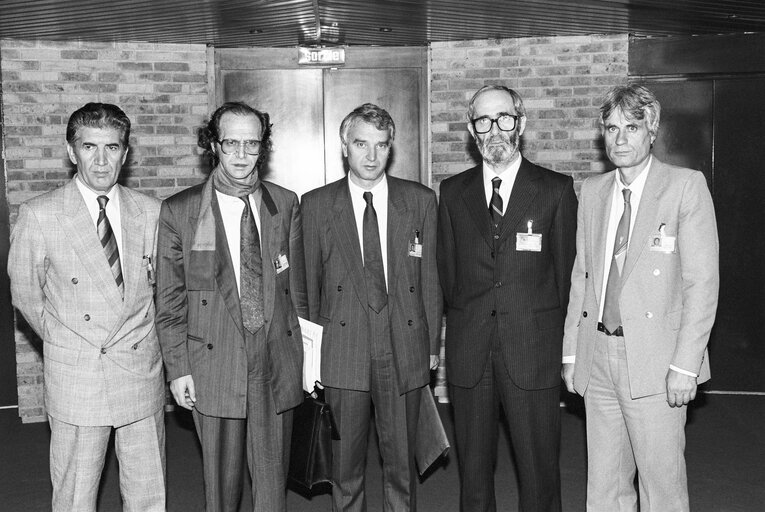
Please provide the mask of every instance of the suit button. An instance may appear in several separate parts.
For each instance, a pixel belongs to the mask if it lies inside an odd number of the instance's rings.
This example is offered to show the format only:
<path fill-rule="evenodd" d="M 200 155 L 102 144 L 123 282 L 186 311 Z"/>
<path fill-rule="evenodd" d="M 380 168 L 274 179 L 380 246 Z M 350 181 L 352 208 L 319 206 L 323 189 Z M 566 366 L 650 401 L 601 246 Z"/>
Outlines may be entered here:
<path fill-rule="evenodd" d="M 493 260 L 495 257 L 495 252 L 493 251 L 492 250 L 490 255 Z"/>
<path fill-rule="evenodd" d="M 653 275 L 655 276 L 659 276 L 661 273 L 660 269 L 654 269 L 653 271 Z"/>
<path fill-rule="evenodd" d="M 585 316 L 585 319 L 588 315 L 587 311 L 584 311 L 582 314 L 584 318 Z"/>
<path fill-rule="evenodd" d="M 208 302 L 207 301 L 206 299 L 202 299 L 201 304 L 204 306 L 206 306 Z"/>
<path fill-rule="evenodd" d="M 291 330 L 287 330 L 286 334 L 291 337 L 292 336 L 292 332 Z"/>
<path fill-rule="evenodd" d="M 341 285 L 339 285 L 338 284 L 337 289 L 338 292 L 342 292 L 343 289 Z"/>
<path fill-rule="evenodd" d="M 208 344 L 207 345 L 208 350 L 212 350 L 213 348 L 213 344 L 210 343 Z"/>
<path fill-rule="evenodd" d="M 585 277 L 587 280 L 588 276 L 588 272 L 585 272 Z"/>
<path fill-rule="evenodd" d="M 289 295 L 289 289 L 285 289 L 285 294 L 288 295 Z"/>
<path fill-rule="evenodd" d="M 85 314 L 83 317 L 85 321 L 90 321 L 91 318 L 89 314 Z"/>
<path fill-rule="evenodd" d="M 653 313 L 649 311 L 645 313 L 645 317 L 649 319 L 653 318 Z"/>
<path fill-rule="evenodd" d="M 413 325 L 413 321 L 411 319 L 407 321 L 408 326 L 412 326 Z"/>
<path fill-rule="evenodd" d="M 75 277 L 71 279 L 71 282 L 76 285 L 77 283 L 78 285 L 78 279 Z"/>
<path fill-rule="evenodd" d="M 500 281 L 499 281 L 494 284 L 495 288 L 498 288 L 502 286 L 502 282 Z"/>
<path fill-rule="evenodd" d="M 496 310 L 492 310 L 491 312 L 491 316 L 493 317 L 496 316 Z"/>
<path fill-rule="evenodd" d="M 415 287 L 413 286 L 409 288 L 410 293 L 414 293 L 415 291 Z"/>
<path fill-rule="evenodd" d="M 500 235 L 498 234 L 494 234 L 493 237 L 496 241 L 497 240 L 500 238 Z"/>
<path fill-rule="evenodd" d="M 345 323 L 347 322 L 343 321 L 338 322 L 340 323 L 340 325 L 344 327 L 347 324 Z"/>
<path fill-rule="evenodd" d="M 107 352 L 106 348 L 101 347 L 103 348 L 100 349 L 100 353 L 102 354 L 106 354 L 106 350 Z"/>

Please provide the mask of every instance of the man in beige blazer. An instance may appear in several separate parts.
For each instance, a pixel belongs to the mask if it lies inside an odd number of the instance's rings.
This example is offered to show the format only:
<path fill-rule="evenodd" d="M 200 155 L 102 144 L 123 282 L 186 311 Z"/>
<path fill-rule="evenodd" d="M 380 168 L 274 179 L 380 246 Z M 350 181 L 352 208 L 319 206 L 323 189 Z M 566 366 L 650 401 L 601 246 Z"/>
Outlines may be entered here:
<path fill-rule="evenodd" d="M 43 342 L 44 358 L 45 403 L 51 430 L 50 467 L 53 489 L 52 511 L 95 511 L 99 482 L 109 438 L 114 429 L 124 511 L 165 511 L 165 435 L 163 411 L 164 395 L 161 358 L 155 329 L 153 299 L 155 239 L 160 201 L 115 183 L 127 156 L 130 122 L 122 110 L 111 104 L 90 103 L 71 114 L 66 132 L 68 155 L 78 171 L 73 179 L 61 187 L 22 204 L 12 233 L 8 267 L 14 303 Z"/>
<path fill-rule="evenodd" d="M 601 124 L 607 155 L 618 169 L 586 180 L 582 186 L 578 213 L 577 256 L 572 273 L 570 298 L 564 336 L 562 376 L 569 391 L 583 395 L 587 414 L 588 470 L 587 511 L 638 511 L 638 495 L 641 512 L 668 512 L 689 510 L 684 452 L 687 405 L 696 395 L 697 385 L 710 378 L 707 344 L 715 316 L 719 288 L 717 231 L 712 200 L 702 173 L 665 164 L 650 154 L 660 121 L 660 104 L 646 87 L 631 85 L 612 88 L 601 107 Z M 639 493 L 632 482 L 637 471 Z"/>

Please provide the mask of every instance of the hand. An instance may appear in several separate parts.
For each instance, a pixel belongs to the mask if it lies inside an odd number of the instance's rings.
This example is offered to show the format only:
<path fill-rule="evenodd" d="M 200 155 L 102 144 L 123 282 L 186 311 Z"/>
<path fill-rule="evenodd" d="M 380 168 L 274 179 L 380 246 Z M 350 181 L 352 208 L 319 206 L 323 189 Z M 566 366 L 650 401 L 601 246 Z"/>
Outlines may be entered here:
<path fill-rule="evenodd" d="M 568 391 L 572 393 L 576 392 L 574 388 L 574 377 L 575 363 L 563 363 L 561 371 L 561 376 L 565 384 Z"/>
<path fill-rule="evenodd" d="M 196 400 L 195 386 L 191 375 L 186 375 L 173 380 L 170 383 L 170 389 L 173 396 L 178 405 L 189 410 L 190 410 L 195 406 Z"/>
<path fill-rule="evenodd" d="M 681 407 L 687 404 L 695 398 L 697 390 L 697 381 L 696 377 L 692 377 L 670 369 L 667 374 L 666 378 L 667 392 L 667 402 L 672 407 Z"/>
<path fill-rule="evenodd" d="M 430 355 L 430 370 L 436 370 L 438 367 L 440 363 L 440 359 L 439 355 Z"/>

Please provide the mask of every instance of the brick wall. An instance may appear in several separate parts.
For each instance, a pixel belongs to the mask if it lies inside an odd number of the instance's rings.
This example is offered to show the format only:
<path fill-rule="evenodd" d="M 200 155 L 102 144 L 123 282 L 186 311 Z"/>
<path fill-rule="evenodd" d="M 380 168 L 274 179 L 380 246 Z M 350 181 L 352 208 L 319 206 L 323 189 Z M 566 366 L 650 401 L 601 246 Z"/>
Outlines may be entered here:
<path fill-rule="evenodd" d="M 573 175 L 578 185 L 588 174 L 604 171 L 607 167 L 597 124 L 598 107 L 605 91 L 611 86 L 626 81 L 628 40 L 626 35 L 607 36 L 594 35 L 590 36 L 530 38 L 433 43 L 431 54 L 431 132 L 432 182 L 435 188 L 445 178 L 473 166 L 480 159 L 466 127 L 467 104 L 475 91 L 487 84 L 501 84 L 517 90 L 521 95 L 527 110 L 527 123 L 521 146 L 523 154 L 533 162 L 560 172 Z"/>
<path fill-rule="evenodd" d="M 194 131 L 208 115 L 207 54 L 204 45 L 174 45 L 142 43 L 91 43 L 0 40 L 7 177 L 7 196 L 13 225 L 20 202 L 61 185 L 72 176 L 73 166 L 69 163 L 65 147 L 65 127 L 70 113 L 90 100 L 118 104 L 132 120 L 129 158 L 122 170 L 122 183 L 161 198 L 202 180 L 205 166 L 197 151 Z M 16 335 L 19 411 L 24 422 L 45 420 L 42 392 L 42 367 L 39 342 L 19 317 Z"/>

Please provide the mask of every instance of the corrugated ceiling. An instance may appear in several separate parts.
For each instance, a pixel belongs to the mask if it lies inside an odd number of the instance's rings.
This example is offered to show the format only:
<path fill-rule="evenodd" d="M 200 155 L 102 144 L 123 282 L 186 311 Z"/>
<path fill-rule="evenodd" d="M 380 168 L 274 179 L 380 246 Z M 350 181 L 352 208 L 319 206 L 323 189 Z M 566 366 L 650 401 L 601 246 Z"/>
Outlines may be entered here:
<path fill-rule="evenodd" d="M 649 36 L 765 32 L 765 0 L 755 0 L 407 0 L 385 1 L 348 0 L 0 0 L 0 38 L 99 41 L 132 41 L 209 44 L 219 47 L 291 47 L 301 44 L 333 44 L 390 46 L 411 45 L 423 46 L 430 42 L 474 39 L 578 35 L 597 33 L 626 33 Z"/>

